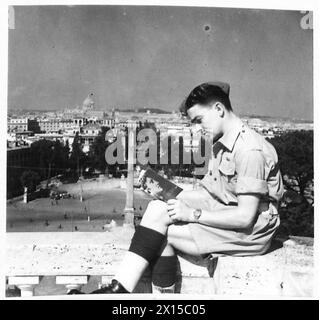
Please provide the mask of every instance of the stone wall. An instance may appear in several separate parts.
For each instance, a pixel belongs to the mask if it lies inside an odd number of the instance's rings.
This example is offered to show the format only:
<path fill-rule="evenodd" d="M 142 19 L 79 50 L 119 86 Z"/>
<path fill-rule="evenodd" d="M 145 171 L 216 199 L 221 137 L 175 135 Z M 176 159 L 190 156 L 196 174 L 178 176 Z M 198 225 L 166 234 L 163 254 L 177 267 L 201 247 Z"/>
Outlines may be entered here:
<path fill-rule="evenodd" d="M 178 273 L 179 281 L 177 287 L 177 293 L 197 295 L 238 296 L 244 296 L 249 298 L 264 297 L 308 297 L 313 295 L 313 239 L 292 237 L 288 240 L 278 239 L 274 244 L 269 253 L 262 256 L 250 257 L 234 257 L 226 256 L 203 260 L 195 257 L 179 256 L 180 269 Z M 6 233 L 6 275 L 10 286 L 16 285 L 25 290 L 28 281 L 32 284 L 28 289 L 28 295 L 32 295 L 32 288 L 37 285 L 41 276 L 56 276 L 56 284 L 64 284 L 70 288 L 85 285 L 89 275 L 99 276 L 100 284 L 108 282 L 114 275 L 123 257 L 129 246 L 134 229 L 121 227 L 114 227 L 105 232 L 98 233 Z M 151 293 L 150 276 L 147 271 L 136 288 L 135 293 Z"/>

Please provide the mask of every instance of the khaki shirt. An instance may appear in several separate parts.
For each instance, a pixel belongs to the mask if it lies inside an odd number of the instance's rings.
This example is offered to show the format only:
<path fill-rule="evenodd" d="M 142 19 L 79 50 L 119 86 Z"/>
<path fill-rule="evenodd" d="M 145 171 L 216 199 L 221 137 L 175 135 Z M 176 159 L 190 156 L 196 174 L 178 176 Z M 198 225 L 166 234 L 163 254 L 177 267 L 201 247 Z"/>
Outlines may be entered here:
<path fill-rule="evenodd" d="M 222 136 L 212 147 L 212 154 L 208 166 L 208 172 L 200 182 L 216 200 L 226 205 L 237 205 L 237 196 L 243 194 L 256 194 L 261 196 L 261 199 L 278 203 L 282 196 L 284 191 L 282 177 L 278 165 L 278 157 L 274 147 L 263 137 L 259 134 L 245 125 L 242 121 L 238 119 L 232 129 Z"/>

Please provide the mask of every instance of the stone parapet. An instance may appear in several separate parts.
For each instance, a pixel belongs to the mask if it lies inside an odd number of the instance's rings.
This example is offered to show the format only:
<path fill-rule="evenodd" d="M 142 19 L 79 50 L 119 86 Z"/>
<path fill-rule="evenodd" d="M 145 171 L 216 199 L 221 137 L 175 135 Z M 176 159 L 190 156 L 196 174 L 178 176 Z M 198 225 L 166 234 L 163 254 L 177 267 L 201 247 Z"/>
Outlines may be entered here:
<path fill-rule="evenodd" d="M 243 295 L 252 297 L 261 296 L 311 297 L 313 293 L 313 282 L 314 278 L 313 271 L 314 266 L 313 261 L 313 247 L 311 244 L 301 243 L 295 240 L 291 239 L 284 242 L 277 240 L 277 247 L 275 247 L 268 253 L 262 256 L 244 257 L 230 257 L 228 256 L 220 257 L 217 266 L 214 276 L 218 289 L 216 294 Z"/>
<path fill-rule="evenodd" d="M 6 233 L 6 256 L 5 271 L 8 281 L 8 285 L 14 285 L 25 289 L 25 296 L 31 296 L 33 288 L 38 284 L 38 277 L 49 276 L 55 276 L 57 285 L 63 284 L 67 288 L 79 288 L 87 283 L 88 276 L 99 276 L 99 286 L 109 281 L 113 277 L 129 246 L 134 230 L 130 227 L 115 227 L 106 232 L 46 233 Z M 270 252 L 262 256 L 246 257 L 236 257 L 226 256 L 207 259 L 179 255 L 179 266 L 177 292 L 185 294 L 200 295 L 237 296 L 254 297 L 261 296 L 274 297 L 308 297 L 313 295 L 313 239 L 292 237 L 287 240 L 278 239 L 275 243 Z M 145 272 L 134 293 L 151 293 L 150 272 Z"/>

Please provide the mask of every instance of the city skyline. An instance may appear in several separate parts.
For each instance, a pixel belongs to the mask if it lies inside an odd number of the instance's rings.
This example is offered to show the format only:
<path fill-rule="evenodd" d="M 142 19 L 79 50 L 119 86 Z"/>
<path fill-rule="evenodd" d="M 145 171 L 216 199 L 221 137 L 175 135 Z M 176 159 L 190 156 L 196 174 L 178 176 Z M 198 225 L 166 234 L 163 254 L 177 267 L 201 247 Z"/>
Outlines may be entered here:
<path fill-rule="evenodd" d="M 158 108 L 168 111 L 177 110 L 179 105 L 192 88 L 202 82 L 217 79 L 230 82 L 231 87 L 230 96 L 236 113 L 313 120 L 312 45 L 312 30 L 303 30 L 300 25 L 302 14 L 298 11 L 287 11 L 214 8 L 119 6 L 22 6 L 14 8 L 15 24 L 9 31 L 9 57 L 8 102 L 9 110 L 30 109 L 74 108 L 82 103 L 89 92 L 93 92 L 97 109 L 104 110 L 114 106 L 120 109 L 135 108 Z"/>

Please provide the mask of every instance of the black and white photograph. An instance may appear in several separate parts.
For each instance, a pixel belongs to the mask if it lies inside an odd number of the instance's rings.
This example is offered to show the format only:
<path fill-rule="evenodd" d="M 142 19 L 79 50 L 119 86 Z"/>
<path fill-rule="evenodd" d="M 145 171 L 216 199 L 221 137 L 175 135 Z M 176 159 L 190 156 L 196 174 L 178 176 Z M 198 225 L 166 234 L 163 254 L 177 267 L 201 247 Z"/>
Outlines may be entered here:
<path fill-rule="evenodd" d="M 1 165 L 6 181 L 3 185 L 4 259 L 2 284 L 5 300 L 54 299 L 179 299 L 313 299 L 317 296 L 314 263 L 314 191 L 315 187 L 314 148 L 314 13 L 312 5 L 300 2 L 289 8 L 243 6 L 217 5 L 201 3 L 125 4 L 87 3 L 56 5 L 45 1 L 41 4 L 31 2 L 24 4 L 9 3 L 6 7 L 8 22 L 7 31 L 7 70 L 2 115 L 6 152 Z M 134 310 L 141 318 L 154 311 L 142 308 Z M 130 310 L 120 306 L 113 314 L 130 314 Z M 189 311 L 195 315 L 207 312 L 197 306 Z"/>

